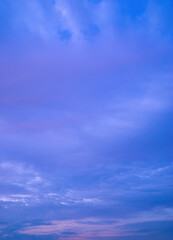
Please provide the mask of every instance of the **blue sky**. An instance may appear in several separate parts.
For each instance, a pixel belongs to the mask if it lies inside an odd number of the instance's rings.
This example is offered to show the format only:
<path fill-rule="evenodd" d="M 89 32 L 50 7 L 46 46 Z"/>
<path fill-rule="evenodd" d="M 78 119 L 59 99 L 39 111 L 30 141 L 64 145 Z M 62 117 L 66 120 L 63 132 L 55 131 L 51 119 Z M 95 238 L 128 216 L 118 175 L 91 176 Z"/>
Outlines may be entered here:
<path fill-rule="evenodd" d="M 121 240 L 171 240 L 173 236 L 173 194 L 172 177 L 173 169 L 172 154 L 172 110 L 173 44 L 172 16 L 173 4 L 172 0 L 42 0 L 0 0 L 0 197 L 0 239 L 9 240 Z"/>

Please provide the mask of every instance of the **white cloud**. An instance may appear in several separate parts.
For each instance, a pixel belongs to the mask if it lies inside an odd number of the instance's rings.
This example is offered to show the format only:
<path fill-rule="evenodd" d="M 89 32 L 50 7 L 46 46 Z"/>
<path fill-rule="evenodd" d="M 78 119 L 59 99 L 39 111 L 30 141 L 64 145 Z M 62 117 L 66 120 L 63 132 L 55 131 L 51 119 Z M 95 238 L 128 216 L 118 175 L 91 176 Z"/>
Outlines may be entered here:
<path fill-rule="evenodd" d="M 9 195 L 0 195 L 0 200 L 1 202 L 10 203 L 22 203 L 26 205 L 26 206 L 33 200 L 33 196 L 32 195 L 16 194 L 13 194 Z"/>
<path fill-rule="evenodd" d="M 48 182 L 44 180 L 43 179 L 37 171 L 33 169 L 30 165 L 26 164 L 26 165 L 20 162 L 12 161 L 1 161 L 0 164 L 0 182 L 2 183 L 6 182 L 6 184 L 19 186 L 25 189 L 26 190 L 34 191 L 41 186 L 44 186 L 48 184 Z"/>

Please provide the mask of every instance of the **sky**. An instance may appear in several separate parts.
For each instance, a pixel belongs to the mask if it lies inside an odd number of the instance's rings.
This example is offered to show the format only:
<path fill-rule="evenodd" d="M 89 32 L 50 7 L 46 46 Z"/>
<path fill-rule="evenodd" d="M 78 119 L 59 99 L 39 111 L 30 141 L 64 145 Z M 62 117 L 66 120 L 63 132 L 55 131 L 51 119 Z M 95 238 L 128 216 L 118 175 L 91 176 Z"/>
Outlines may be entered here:
<path fill-rule="evenodd" d="M 25 0 L 0 0 L 0 239 L 6 240 L 169 240 L 173 239 L 173 124 L 172 88 L 173 70 L 173 0 Z"/>

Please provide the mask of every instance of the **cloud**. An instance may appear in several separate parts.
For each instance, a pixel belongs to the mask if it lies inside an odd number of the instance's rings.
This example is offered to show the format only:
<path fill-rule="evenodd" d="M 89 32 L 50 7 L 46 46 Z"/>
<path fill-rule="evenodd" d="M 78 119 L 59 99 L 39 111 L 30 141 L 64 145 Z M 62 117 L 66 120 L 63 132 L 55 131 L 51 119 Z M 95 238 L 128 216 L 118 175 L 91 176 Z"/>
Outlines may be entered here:
<path fill-rule="evenodd" d="M 91 239 L 146 239 L 154 238 L 147 223 L 162 225 L 160 223 L 172 221 L 172 134 L 170 130 L 172 126 L 172 29 L 170 25 L 172 17 L 170 0 L 161 1 L 111 0 L 58 0 L 54 1 L 42 0 L 0 1 L 0 48 L 1 52 L 0 61 L 0 160 L 0 205 L 1 213 L 0 220 L 9 226 L 0 230 L 3 239 L 72 239 L 76 240 Z M 159 239 L 155 233 L 155 239 Z"/>
<path fill-rule="evenodd" d="M 72 43 L 81 45 L 81 43 L 92 39 L 93 35 L 97 36 L 99 40 L 106 36 L 112 37 L 116 39 L 123 36 L 124 33 L 133 36 L 145 35 L 148 39 L 157 40 L 164 35 L 170 35 L 169 31 L 165 32 L 167 21 L 172 17 L 169 13 L 166 15 L 165 10 L 169 5 L 169 0 L 162 4 L 161 8 L 157 1 L 147 2 L 143 1 L 139 4 L 135 1 L 130 4 L 127 2 L 108 0 L 110 1 L 87 1 L 89 0 L 81 1 L 76 1 L 72 0 L 68 1 L 64 0 L 49 1 L 23 1 L 19 0 L 16 4 L 9 0 L 2 4 L 0 4 L 6 14 L 7 9 L 12 14 L 8 14 L 8 19 L 4 13 L 2 19 L 4 23 L 8 24 L 8 30 L 2 27 L 3 32 L 6 32 L 6 36 L 14 35 L 21 39 L 28 38 L 43 40 L 43 42 L 60 42 L 65 38 L 58 37 L 58 32 L 68 31 L 68 32 L 72 33 L 70 40 Z"/>
<path fill-rule="evenodd" d="M 22 163 L 11 161 L 4 161 L 0 162 L 0 170 L 2 173 L 0 179 L 1 182 L 3 182 L 7 175 L 9 175 L 8 182 L 10 184 L 18 184 L 27 188 L 28 187 L 35 184 L 43 183 L 43 181 L 36 171 L 31 167 L 29 167 Z"/>
<path fill-rule="evenodd" d="M 104 237 L 129 236 L 139 234 L 136 229 L 131 229 L 126 226 L 140 225 L 145 227 L 145 223 L 157 221 L 158 222 L 165 221 L 169 221 L 173 220 L 170 212 L 165 209 L 161 209 L 163 214 L 161 217 L 159 213 L 159 209 L 152 212 L 145 212 L 133 219 L 112 219 L 112 222 L 105 224 L 105 219 L 95 219 L 93 218 L 89 219 L 75 220 L 53 221 L 52 220 L 51 225 L 44 225 L 29 227 L 19 230 L 20 234 L 37 235 L 43 235 L 56 234 L 61 236 L 62 232 L 70 231 L 75 232 L 75 236 L 77 233 L 77 237 L 87 239 L 87 237 Z M 141 230 L 141 234 L 144 235 L 147 233 Z"/>
<path fill-rule="evenodd" d="M 30 201 L 31 203 L 31 199 L 33 199 L 33 196 L 29 195 L 18 194 L 14 194 L 12 195 L 6 196 L 0 195 L 0 201 L 9 203 L 22 203 L 26 205 L 27 206 Z"/>

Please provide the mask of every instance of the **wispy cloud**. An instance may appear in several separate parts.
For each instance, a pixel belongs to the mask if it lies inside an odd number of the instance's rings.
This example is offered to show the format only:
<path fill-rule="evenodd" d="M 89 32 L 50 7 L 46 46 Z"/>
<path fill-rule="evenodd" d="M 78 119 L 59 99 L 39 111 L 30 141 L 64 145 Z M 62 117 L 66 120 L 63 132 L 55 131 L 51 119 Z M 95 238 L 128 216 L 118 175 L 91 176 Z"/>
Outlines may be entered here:
<path fill-rule="evenodd" d="M 129 224 L 133 224 L 140 223 L 158 221 L 166 221 L 173 220 L 171 212 L 172 212 L 172 209 L 155 209 L 151 212 L 145 212 L 133 219 L 110 219 L 101 219 L 93 218 L 77 220 L 52 221 L 49 225 L 44 225 L 28 227 L 24 229 L 18 231 L 23 234 L 34 235 L 45 235 L 54 234 L 61 235 L 62 232 L 76 232 L 77 236 L 86 239 L 89 237 L 106 237 L 127 236 L 136 235 L 135 231 L 127 229 L 123 229 L 122 226 L 125 226 Z M 140 233 L 145 236 L 145 231 L 144 233 Z M 160 211 L 162 213 L 160 216 Z M 71 240 L 71 235 L 70 238 Z M 63 240 L 63 236 L 62 237 Z"/>
<path fill-rule="evenodd" d="M 172 20 L 172 7 L 171 0 L 160 1 L 112 0 L 29 0 L 6 0 L 0 2 L 0 160 L 0 235 L 4 240 L 19 239 L 72 239 L 76 240 L 91 239 L 118 239 L 122 237 L 127 240 L 131 238 L 158 240 L 167 239 L 167 226 L 172 220 L 172 96 L 172 59 L 173 53 L 172 42 L 173 32 L 170 24 Z"/>

